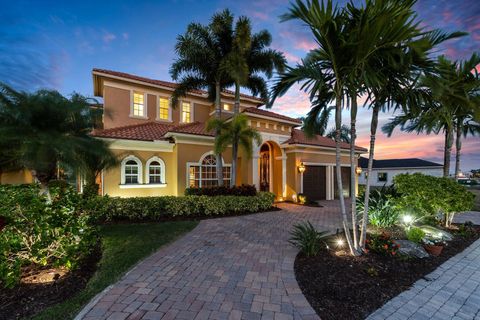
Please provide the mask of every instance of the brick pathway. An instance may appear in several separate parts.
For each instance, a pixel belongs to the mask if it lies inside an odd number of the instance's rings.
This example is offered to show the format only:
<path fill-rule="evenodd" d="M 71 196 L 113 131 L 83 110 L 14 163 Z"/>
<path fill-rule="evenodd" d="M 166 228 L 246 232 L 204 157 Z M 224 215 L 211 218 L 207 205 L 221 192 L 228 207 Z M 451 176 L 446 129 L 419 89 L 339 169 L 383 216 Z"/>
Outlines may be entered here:
<path fill-rule="evenodd" d="M 453 257 L 423 279 L 416 282 L 412 288 L 402 293 L 391 300 L 381 308 L 369 316 L 369 320 L 385 319 L 392 320 L 408 319 L 417 320 L 436 319 L 440 320 L 449 319 L 480 319 L 480 240 L 478 240 L 461 253 Z"/>
<path fill-rule="evenodd" d="M 135 267 L 117 283 L 93 301 L 78 315 L 77 319 L 273 319 L 319 319 L 302 294 L 294 277 L 293 265 L 297 250 L 287 242 L 292 225 L 303 220 L 309 220 L 321 230 L 333 230 L 342 226 L 337 201 L 323 202 L 325 208 L 315 208 L 303 207 L 290 204 L 281 204 L 282 211 L 270 212 L 238 217 L 204 220 L 194 230 L 172 244 L 162 248 Z"/>

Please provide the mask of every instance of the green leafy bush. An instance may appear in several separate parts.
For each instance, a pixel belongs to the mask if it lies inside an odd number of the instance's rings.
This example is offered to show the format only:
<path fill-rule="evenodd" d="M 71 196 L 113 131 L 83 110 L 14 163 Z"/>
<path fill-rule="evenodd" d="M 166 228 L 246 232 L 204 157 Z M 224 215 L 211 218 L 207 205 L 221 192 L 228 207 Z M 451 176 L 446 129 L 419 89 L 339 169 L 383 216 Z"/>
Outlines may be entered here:
<path fill-rule="evenodd" d="M 371 225 L 384 228 L 390 227 L 396 224 L 399 216 L 399 211 L 396 206 L 396 195 L 395 190 L 391 187 L 384 187 L 380 190 L 376 189 L 372 190 L 370 194 L 369 205 L 368 220 Z M 363 192 L 357 199 L 357 213 L 362 214 L 364 210 L 364 201 L 365 195 Z"/>
<path fill-rule="evenodd" d="M 421 243 L 425 236 L 426 235 L 424 231 L 421 229 L 417 227 L 411 227 L 406 231 L 407 239 L 413 242 L 417 243 Z"/>
<path fill-rule="evenodd" d="M 366 241 L 367 246 L 367 250 L 380 254 L 385 255 L 389 255 L 394 256 L 397 254 L 399 247 L 388 234 L 384 233 L 380 234 L 371 234 Z"/>
<path fill-rule="evenodd" d="M 48 265 L 74 268 L 80 259 L 90 252 L 97 240 L 95 228 L 91 227 L 89 217 L 80 210 L 81 197 L 71 188 L 65 187 L 51 187 L 52 202 L 48 203 L 45 196 L 40 196 L 38 187 L 34 185 L 24 185 L 22 186 L 0 186 L 0 214 L 3 218 L 4 225 L 0 232 L 0 285 L 6 287 L 12 287 L 19 281 L 22 267 L 31 264 L 44 266 Z"/>
<path fill-rule="evenodd" d="M 394 179 L 395 188 L 399 195 L 397 205 L 401 211 L 408 212 L 420 218 L 435 216 L 440 214 L 443 215 L 445 224 L 449 226 L 456 212 L 469 210 L 473 207 L 474 195 L 465 188 L 449 178 L 429 176 L 418 173 L 413 174 L 405 174 L 397 175 Z"/>
<path fill-rule="evenodd" d="M 472 221 L 467 221 L 460 225 L 458 231 L 461 236 L 466 238 L 470 238 L 476 235 L 477 232 Z"/>
<path fill-rule="evenodd" d="M 253 213 L 270 209 L 272 206 L 275 198 L 274 194 L 266 192 L 261 192 L 254 196 L 200 196 L 190 195 L 178 197 L 173 196 L 151 197 L 118 198 L 110 197 L 98 197 L 88 200 L 84 206 L 96 217 L 98 221 L 113 221 L 118 220 L 141 221 L 153 221 L 166 220 L 178 217 L 191 217 L 218 216 L 232 214 Z"/>
<path fill-rule="evenodd" d="M 201 196 L 199 195 L 214 196 L 224 195 L 245 196 L 257 196 L 257 191 L 255 185 L 242 185 L 240 186 L 236 186 L 232 187 L 226 186 L 217 186 L 205 188 L 199 188 L 195 187 L 187 188 L 185 191 L 185 195 L 194 195 Z"/>
<path fill-rule="evenodd" d="M 327 245 L 324 240 L 327 236 L 327 231 L 320 232 L 316 230 L 312 224 L 308 221 L 294 225 L 293 229 L 290 233 L 291 237 L 289 240 L 289 242 L 298 248 L 302 252 L 307 256 L 315 256 L 319 251 L 323 242 L 323 245 Z"/>

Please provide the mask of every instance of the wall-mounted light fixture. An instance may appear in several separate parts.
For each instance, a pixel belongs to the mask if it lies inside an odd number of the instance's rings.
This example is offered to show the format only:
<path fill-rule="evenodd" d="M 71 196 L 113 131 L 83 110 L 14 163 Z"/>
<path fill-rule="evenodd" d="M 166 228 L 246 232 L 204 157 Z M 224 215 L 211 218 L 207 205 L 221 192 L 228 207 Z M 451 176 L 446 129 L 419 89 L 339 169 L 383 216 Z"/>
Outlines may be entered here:
<path fill-rule="evenodd" d="M 305 172 L 306 168 L 303 162 L 302 161 L 298 167 L 299 174 L 300 173 L 304 174 L 303 173 Z"/>
<path fill-rule="evenodd" d="M 356 174 L 359 175 L 362 173 L 362 168 L 358 166 L 357 166 L 355 170 Z"/>

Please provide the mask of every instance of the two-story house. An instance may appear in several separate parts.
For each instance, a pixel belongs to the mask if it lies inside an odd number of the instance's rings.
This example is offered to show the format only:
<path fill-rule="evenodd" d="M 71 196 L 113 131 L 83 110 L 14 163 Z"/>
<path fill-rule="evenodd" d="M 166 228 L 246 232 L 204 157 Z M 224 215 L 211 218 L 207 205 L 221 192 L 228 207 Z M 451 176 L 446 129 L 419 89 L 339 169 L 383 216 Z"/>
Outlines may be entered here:
<path fill-rule="evenodd" d="M 93 135 L 109 142 L 111 148 L 121 161 L 121 166 L 102 172 L 100 184 L 102 194 L 125 197 L 138 196 L 182 195 L 188 186 L 206 187 L 216 185 L 216 158 L 213 153 L 214 134 L 205 130 L 206 123 L 214 114 L 214 106 L 207 98 L 207 93 L 200 90 L 189 92 L 173 109 L 169 99 L 177 84 L 109 70 L 93 69 L 93 79 L 94 95 L 103 98 L 104 104 L 103 129 L 94 131 Z M 335 143 L 331 139 L 319 136 L 308 138 L 298 127 L 302 124 L 299 120 L 260 108 L 264 102 L 258 98 L 241 94 L 240 112 L 248 116 L 250 125 L 261 133 L 263 143 L 259 146 L 254 145 L 253 157 L 246 157 L 241 151 L 238 158 L 237 184 L 255 184 L 258 189 L 275 193 L 277 198 L 290 199 L 302 192 L 312 199 L 334 199 L 336 195 L 334 184 Z M 348 144 L 342 144 L 342 160 L 345 195 L 350 196 Z M 224 117 L 230 117 L 233 111 L 234 97 L 232 92 L 227 91 L 222 93 L 222 112 Z M 223 174 L 225 183 L 230 183 L 231 151 L 227 149 L 223 154 Z M 358 155 L 366 150 L 357 146 Z M 301 174 L 300 166 L 306 170 Z"/>

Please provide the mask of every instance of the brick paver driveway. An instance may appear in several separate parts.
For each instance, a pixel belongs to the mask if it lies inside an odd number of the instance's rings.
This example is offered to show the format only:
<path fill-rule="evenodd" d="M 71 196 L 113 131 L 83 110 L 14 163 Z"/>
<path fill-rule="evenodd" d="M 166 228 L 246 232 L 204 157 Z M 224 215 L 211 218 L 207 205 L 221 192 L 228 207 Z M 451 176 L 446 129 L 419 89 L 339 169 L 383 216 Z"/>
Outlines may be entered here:
<path fill-rule="evenodd" d="M 245 216 L 204 220 L 191 232 L 172 244 L 162 248 L 139 264 L 114 285 L 93 301 L 78 315 L 76 319 L 319 319 L 301 292 L 295 279 L 293 267 L 297 250 L 287 242 L 292 225 L 303 220 L 309 220 L 321 230 L 334 230 L 342 225 L 337 203 L 336 201 L 323 202 L 326 207 L 320 208 L 303 207 L 290 204 L 281 204 L 282 211 L 263 213 Z"/>

